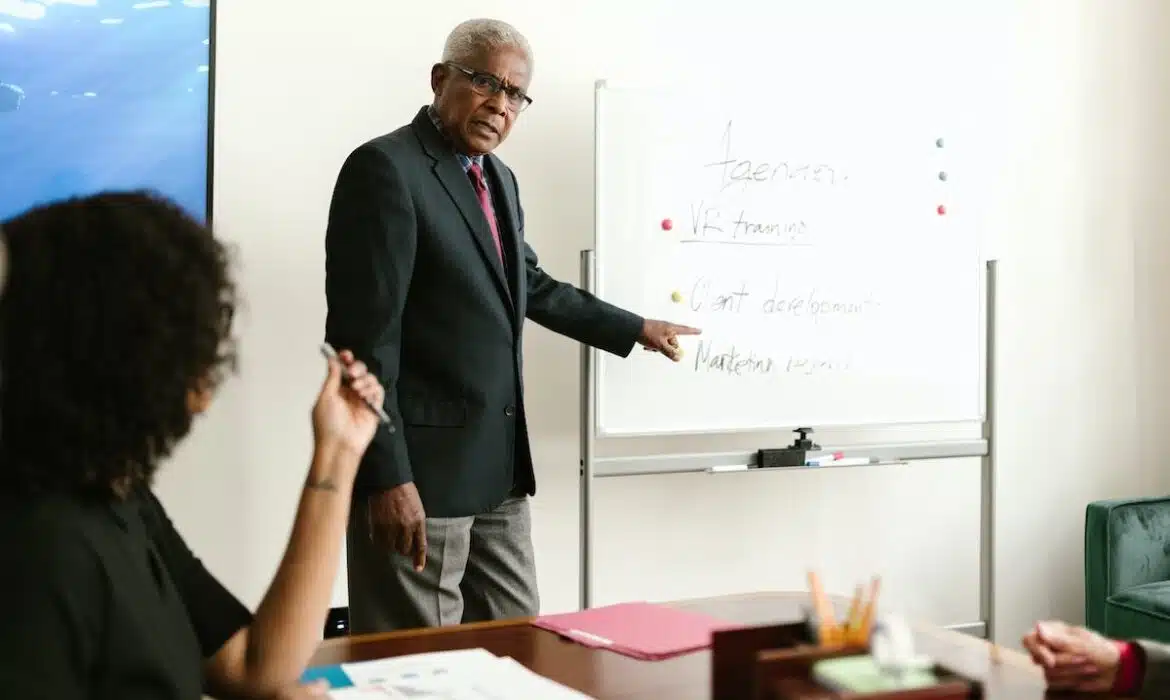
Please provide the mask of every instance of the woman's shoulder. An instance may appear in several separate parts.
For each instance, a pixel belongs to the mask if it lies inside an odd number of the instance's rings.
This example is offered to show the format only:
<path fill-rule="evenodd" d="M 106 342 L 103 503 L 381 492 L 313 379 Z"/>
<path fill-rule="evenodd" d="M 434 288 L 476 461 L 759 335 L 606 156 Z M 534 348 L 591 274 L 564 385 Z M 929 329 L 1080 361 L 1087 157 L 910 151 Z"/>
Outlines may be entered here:
<path fill-rule="evenodd" d="M 100 504 L 84 497 L 55 493 L 44 494 L 17 494 L 0 496 L 0 518 L 10 529 L 14 528 L 56 534 L 68 534 L 83 526 L 85 521 L 93 517 L 93 512 Z"/>
<path fill-rule="evenodd" d="M 52 671 L 50 680 L 38 679 L 47 688 L 68 689 L 53 696 L 74 696 L 84 682 L 79 675 L 94 662 L 104 640 L 114 588 L 105 562 L 89 528 L 100 521 L 94 504 L 64 496 L 28 496 L 0 505 L 0 551 L 4 552 L 5 573 L 0 579 L 0 591 L 7 607 L 0 619 L 0 649 L 8 660 Z"/>
<path fill-rule="evenodd" d="M 4 551 L 8 563 L 37 566 L 41 569 L 72 571 L 79 574 L 96 561 L 92 537 L 93 525 L 101 515 L 102 504 L 82 498 L 58 494 L 4 498 L 0 508 L 0 551 Z"/>
<path fill-rule="evenodd" d="M 164 506 L 152 489 L 147 486 L 143 485 L 135 488 L 130 499 L 151 536 L 156 539 L 165 531 L 173 530 L 173 526 Z"/>

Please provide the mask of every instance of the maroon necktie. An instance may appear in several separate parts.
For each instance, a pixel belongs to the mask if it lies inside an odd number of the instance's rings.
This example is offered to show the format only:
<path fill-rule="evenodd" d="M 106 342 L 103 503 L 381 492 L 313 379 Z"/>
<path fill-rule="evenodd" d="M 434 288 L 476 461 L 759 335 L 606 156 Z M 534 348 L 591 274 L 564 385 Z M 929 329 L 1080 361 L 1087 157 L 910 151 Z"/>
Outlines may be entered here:
<path fill-rule="evenodd" d="M 478 198 L 482 210 L 489 224 L 493 239 L 502 264 L 504 261 L 501 239 L 498 229 L 497 222 L 487 189 L 481 166 L 473 162 L 468 169 L 468 173 Z"/>

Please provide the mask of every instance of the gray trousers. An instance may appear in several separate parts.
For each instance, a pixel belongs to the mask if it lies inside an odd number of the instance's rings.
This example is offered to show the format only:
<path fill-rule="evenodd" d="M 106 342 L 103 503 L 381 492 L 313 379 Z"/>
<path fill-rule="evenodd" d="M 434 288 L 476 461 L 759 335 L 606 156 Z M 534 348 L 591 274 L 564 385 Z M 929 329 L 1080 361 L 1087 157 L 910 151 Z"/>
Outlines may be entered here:
<path fill-rule="evenodd" d="M 427 552 L 424 570 L 416 573 L 411 560 L 371 540 L 365 498 L 355 498 L 347 533 L 347 552 L 350 628 L 352 635 L 495 620 L 537 615 L 539 607 L 528 498 L 511 498 L 489 513 L 468 517 L 452 518 L 426 518 Z"/>

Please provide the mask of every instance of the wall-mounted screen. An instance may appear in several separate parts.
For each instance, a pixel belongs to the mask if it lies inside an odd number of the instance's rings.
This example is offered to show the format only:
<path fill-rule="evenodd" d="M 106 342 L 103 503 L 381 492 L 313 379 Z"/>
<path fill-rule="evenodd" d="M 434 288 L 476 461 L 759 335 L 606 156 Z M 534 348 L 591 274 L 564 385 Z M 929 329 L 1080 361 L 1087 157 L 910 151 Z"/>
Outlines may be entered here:
<path fill-rule="evenodd" d="M 150 188 L 170 197 L 202 221 L 209 217 L 209 135 L 213 7 L 210 0 L 162 0 L 139 2 L 124 0 L 0 0 L 0 221 L 34 205 L 68 196 L 112 189 Z"/>

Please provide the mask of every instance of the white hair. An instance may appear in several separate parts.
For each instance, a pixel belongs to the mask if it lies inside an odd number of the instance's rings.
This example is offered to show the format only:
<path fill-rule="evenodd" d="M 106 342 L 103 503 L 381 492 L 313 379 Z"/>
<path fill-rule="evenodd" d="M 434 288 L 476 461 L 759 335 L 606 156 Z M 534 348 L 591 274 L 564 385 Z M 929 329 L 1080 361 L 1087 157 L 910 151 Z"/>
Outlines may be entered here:
<path fill-rule="evenodd" d="M 465 63 L 485 54 L 505 49 L 519 50 L 527 59 L 529 71 L 533 68 L 533 55 L 527 39 L 513 26 L 500 20 L 484 18 L 465 20 L 455 27 L 447 37 L 442 54 L 442 62 Z"/>

